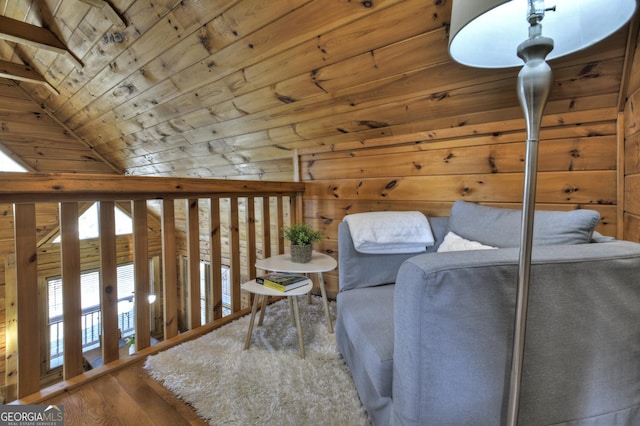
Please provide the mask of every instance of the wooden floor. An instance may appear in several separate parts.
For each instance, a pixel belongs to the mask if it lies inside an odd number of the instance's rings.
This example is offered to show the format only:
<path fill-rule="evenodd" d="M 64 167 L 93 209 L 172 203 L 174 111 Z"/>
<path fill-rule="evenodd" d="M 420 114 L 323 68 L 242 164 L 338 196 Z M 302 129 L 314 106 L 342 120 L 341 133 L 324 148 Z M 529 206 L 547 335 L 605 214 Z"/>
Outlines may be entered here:
<path fill-rule="evenodd" d="M 116 425 L 155 426 L 168 425 L 172 426 L 185 425 L 204 425 L 208 424 L 197 416 L 190 406 L 179 400 L 158 382 L 150 377 L 143 368 L 144 359 L 136 363 L 90 382 L 73 390 L 42 402 L 42 404 L 64 404 L 65 420 L 65 425 Z"/>

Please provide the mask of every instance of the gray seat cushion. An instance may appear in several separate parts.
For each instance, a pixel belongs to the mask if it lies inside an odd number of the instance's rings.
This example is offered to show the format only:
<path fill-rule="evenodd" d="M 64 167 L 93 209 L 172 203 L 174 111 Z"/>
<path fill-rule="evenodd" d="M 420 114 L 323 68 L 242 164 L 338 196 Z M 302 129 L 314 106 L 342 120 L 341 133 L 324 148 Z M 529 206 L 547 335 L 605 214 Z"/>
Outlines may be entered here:
<path fill-rule="evenodd" d="M 362 364 L 368 377 L 380 396 L 391 396 L 392 386 L 394 334 L 393 316 L 394 294 L 395 284 L 372 287 L 352 290 L 339 293 L 338 298 L 338 305 L 339 319 L 347 337 L 357 352 L 357 362 Z"/>
<path fill-rule="evenodd" d="M 466 239 L 501 248 L 519 247 L 522 210 L 498 208 L 461 201 L 456 201 L 452 207 L 449 223 L 449 230 Z M 600 217 L 599 212 L 591 210 L 580 209 L 569 211 L 536 211 L 534 218 L 533 245 L 568 245 L 589 243 Z"/>

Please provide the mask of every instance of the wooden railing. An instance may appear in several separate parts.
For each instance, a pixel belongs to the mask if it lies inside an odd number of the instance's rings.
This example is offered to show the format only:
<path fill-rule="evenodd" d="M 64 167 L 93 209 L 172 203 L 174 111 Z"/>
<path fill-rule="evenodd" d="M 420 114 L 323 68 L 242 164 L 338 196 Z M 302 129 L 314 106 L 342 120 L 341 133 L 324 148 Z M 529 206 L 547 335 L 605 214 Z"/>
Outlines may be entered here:
<path fill-rule="evenodd" d="M 60 235 L 60 275 L 63 281 L 64 361 L 63 372 L 66 381 L 83 374 L 81 287 L 81 276 L 86 258 L 79 236 L 78 219 L 85 207 L 95 202 L 99 203 L 99 245 L 101 344 L 103 361 L 106 366 L 119 360 L 118 301 L 116 275 L 118 264 L 123 255 L 118 249 L 114 215 L 115 205 L 128 209 L 133 221 L 133 241 L 130 255 L 134 266 L 135 299 L 146 300 L 150 290 L 150 257 L 158 239 L 161 270 L 162 336 L 166 343 L 187 331 L 200 328 L 200 261 L 209 260 L 211 267 L 210 281 L 212 317 L 214 321 L 222 318 L 222 299 L 221 272 L 223 263 L 230 267 L 231 309 L 234 313 L 242 311 L 241 282 L 255 277 L 255 259 L 284 251 L 279 230 L 286 223 L 302 218 L 301 197 L 305 184 L 297 183 L 142 177 L 3 173 L 0 189 L 0 203 L 13 206 L 14 251 L 5 253 L 6 347 L 6 400 L 10 401 L 40 392 L 43 356 L 41 347 L 46 319 L 38 299 L 45 296 L 39 290 L 41 245 L 46 233 Z M 151 344 L 149 303 L 135 303 L 135 350 L 144 352 Z M 41 205 L 51 206 L 53 202 L 60 217 L 58 227 L 41 224 Z M 180 275 L 178 259 L 186 255 L 186 273 Z M 182 276 L 188 276 L 188 282 L 179 282 Z"/>

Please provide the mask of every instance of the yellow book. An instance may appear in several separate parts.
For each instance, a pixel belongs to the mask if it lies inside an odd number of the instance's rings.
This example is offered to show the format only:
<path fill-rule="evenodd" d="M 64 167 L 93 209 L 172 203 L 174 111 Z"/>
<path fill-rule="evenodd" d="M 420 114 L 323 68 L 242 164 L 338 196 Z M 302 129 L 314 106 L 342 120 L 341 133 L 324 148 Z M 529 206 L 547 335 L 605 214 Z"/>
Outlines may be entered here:
<path fill-rule="evenodd" d="M 265 286 L 266 287 L 279 291 L 284 292 L 306 285 L 308 279 L 306 276 L 299 274 L 271 273 L 261 277 L 256 277 L 256 282 Z"/>

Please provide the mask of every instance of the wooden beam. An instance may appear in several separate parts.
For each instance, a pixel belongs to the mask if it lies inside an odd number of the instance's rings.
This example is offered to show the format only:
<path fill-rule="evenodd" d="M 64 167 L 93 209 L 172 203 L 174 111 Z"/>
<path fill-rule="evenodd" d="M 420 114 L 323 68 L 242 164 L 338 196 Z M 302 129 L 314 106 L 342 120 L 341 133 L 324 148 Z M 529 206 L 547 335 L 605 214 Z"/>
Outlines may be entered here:
<path fill-rule="evenodd" d="M 13 80 L 39 84 L 43 85 L 53 93 L 59 96 L 59 92 L 40 74 L 27 65 L 19 64 L 0 60 L 0 77 Z"/>
<path fill-rule="evenodd" d="M 2 30 L 0 33 L 0 39 L 9 41 L 20 44 L 24 44 L 56 53 L 66 55 L 74 64 L 80 70 L 83 66 L 79 59 L 50 31 L 48 29 L 40 27 L 0 15 L 0 27 Z"/>
<path fill-rule="evenodd" d="M 100 9 L 104 14 L 111 22 L 114 26 L 123 27 L 127 27 L 123 20 L 120 16 L 113 8 L 110 4 L 103 0 L 79 0 L 94 7 Z"/>
<path fill-rule="evenodd" d="M 164 177 L 100 175 L 70 173 L 64 174 L 55 174 L 8 172 L 0 174 L 4 185 L 0 185 L 0 202 L 56 201 L 67 200 L 109 200 L 167 198 L 183 198 L 201 195 L 206 196 L 213 194 L 217 196 L 259 195 L 274 195 L 293 192 L 304 191 L 306 183 L 214 179 L 170 178 Z"/>

